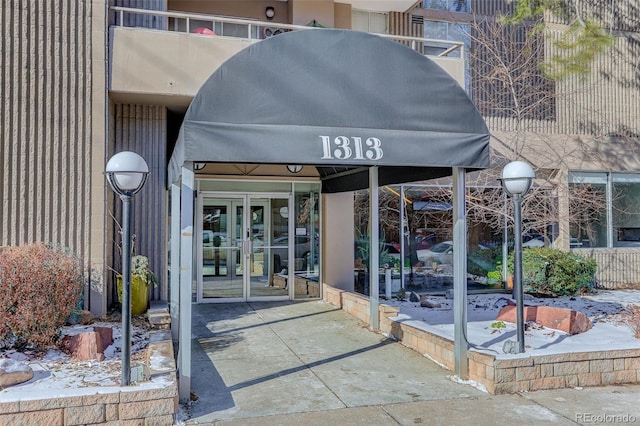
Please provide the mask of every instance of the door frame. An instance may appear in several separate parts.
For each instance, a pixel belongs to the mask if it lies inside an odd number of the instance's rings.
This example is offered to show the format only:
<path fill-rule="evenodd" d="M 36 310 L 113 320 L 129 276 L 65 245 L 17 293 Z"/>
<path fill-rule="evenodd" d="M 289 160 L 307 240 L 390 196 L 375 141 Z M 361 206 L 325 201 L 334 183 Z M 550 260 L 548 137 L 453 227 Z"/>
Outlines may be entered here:
<path fill-rule="evenodd" d="M 203 217 L 204 199 L 217 199 L 228 206 L 228 213 L 230 220 L 228 227 L 235 233 L 236 217 L 234 209 L 240 202 L 243 208 L 242 241 L 241 256 L 243 256 L 242 297 L 216 298 L 203 298 L 203 246 L 200 238 L 194 238 L 196 258 L 196 303 L 222 303 L 252 301 L 272 301 L 293 300 L 295 292 L 294 279 L 294 268 L 288 268 L 288 282 L 292 284 L 288 286 L 288 293 L 284 296 L 254 296 L 250 295 L 251 275 L 247 270 L 251 253 L 248 249 L 252 248 L 250 239 L 246 237 L 245 230 L 252 219 L 250 214 L 253 199 L 267 199 L 267 205 L 265 211 L 265 222 L 269 221 L 265 225 L 265 231 L 271 229 L 271 221 L 270 200 L 275 199 L 286 199 L 288 211 L 293 211 L 294 197 L 293 192 L 236 192 L 202 191 L 197 194 L 196 202 L 195 235 L 200 235 L 203 231 Z M 289 260 L 294 258 L 295 238 L 289 238 L 287 250 Z M 287 223 L 288 235 L 294 235 L 295 227 L 295 220 L 288 219 Z"/>

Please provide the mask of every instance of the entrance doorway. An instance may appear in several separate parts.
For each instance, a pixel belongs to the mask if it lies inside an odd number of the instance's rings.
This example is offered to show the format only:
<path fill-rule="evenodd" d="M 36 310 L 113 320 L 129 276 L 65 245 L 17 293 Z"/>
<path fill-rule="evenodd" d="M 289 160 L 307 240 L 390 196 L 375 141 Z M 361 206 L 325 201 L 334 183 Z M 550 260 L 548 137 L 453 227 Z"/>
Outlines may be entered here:
<path fill-rule="evenodd" d="M 207 302 L 221 302 L 259 300 L 288 300 L 292 294 L 288 285 L 289 279 L 289 258 L 290 250 L 288 238 L 290 230 L 289 213 L 292 202 L 290 194 L 248 194 L 204 193 L 198 200 L 200 214 L 197 226 L 201 237 L 198 241 L 197 299 L 198 303 Z"/>

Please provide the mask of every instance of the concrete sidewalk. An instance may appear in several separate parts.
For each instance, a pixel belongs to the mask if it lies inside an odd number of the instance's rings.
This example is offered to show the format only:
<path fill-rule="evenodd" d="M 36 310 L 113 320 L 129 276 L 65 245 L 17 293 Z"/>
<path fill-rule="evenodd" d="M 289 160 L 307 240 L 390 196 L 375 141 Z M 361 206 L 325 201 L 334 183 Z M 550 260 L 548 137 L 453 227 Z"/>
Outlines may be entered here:
<path fill-rule="evenodd" d="M 366 326 L 336 307 L 320 301 L 292 303 L 261 302 L 193 305 L 192 390 L 199 399 L 191 408 L 191 417 L 185 424 L 277 425 L 320 424 L 358 425 L 469 424 L 490 425 L 505 421 L 526 424 L 585 424 L 640 423 L 640 386 L 627 386 L 541 391 L 523 394 L 492 396 L 469 385 L 452 382 L 451 373 L 416 352 L 368 330 Z"/>

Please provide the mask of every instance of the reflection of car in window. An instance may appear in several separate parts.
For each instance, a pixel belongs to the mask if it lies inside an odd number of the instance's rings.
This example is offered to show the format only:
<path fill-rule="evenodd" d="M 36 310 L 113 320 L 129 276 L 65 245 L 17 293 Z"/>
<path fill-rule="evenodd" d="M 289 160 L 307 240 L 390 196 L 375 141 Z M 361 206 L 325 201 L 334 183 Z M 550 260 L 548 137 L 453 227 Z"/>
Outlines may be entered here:
<path fill-rule="evenodd" d="M 304 235 L 302 236 L 296 236 L 295 239 L 294 254 L 295 258 L 303 260 L 303 269 L 306 268 L 307 262 L 310 262 L 309 256 L 312 250 L 311 244 L 312 238 L 310 235 Z M 288 247 L 289 241 L 288 233 L 273 239 L 272 247 Z M 317 261 L 319 254 L 319 239 L 317 234 L 314 239 L 314 252 Z"/>
<path fill-rule="evenodd" d="M 417 251 L 417 255 L 419 260 L 425 262 L 435 261 L 439 263 L 443 263 L 452 264 L 453 245 L 453 241 L 444 241 L 433 246 L 429 249 L 419 250 Z"/>
<path fill-rule="evenodd" d="M 419 250 L 424 249 L 428 249 L 434 245 L 436 241 L 436 237 L 434 234 L 426 235 L 422 234 L 420 235 L 416 235 L 415 239 L 416 249 Z"/>
<path fill-rule="evenodd" d="M 435 245 L 429 249 L 423 250 L 418 250 L 417 253 L 418 259 L 423 262 L 429 262 L 434 261 L 443 264 L 453 264 L 453 241 L 444 241 Z M 478 244 L 477 247 L 478 250 L 484 250 L 488 248 L 487 246 Z M 475 250 L 468 249 L 470 250 L 470 252 Z"/>
<path fill-rule="evenodd" d="M 524 248 L 539 247 L 544 247 L 545 245 L 545 240 L 544 236 L 540 236 L 532 238 L 531 238 L 525 241 L 522 245 Z"/>

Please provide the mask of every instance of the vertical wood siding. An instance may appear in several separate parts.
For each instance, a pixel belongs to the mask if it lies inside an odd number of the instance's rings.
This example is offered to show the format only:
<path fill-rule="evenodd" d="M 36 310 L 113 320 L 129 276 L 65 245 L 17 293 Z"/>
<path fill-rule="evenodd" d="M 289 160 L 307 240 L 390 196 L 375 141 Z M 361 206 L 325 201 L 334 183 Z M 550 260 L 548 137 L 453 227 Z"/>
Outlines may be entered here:
<path fill-rule="evenodd" d="M 83 259 L 87 259 L 89 243 L 91 139 L 91 66 L 92 62 L 91 39 L 91 2 L 71 0 L 48 1 L 34 0 L 0 0 L 0 117 L 0 196 L 2 203 L 0 214 L 0 246 L 17 245 L 39 241 L 67 246 Z"/>
<path fill-rule="evenodd" d="M 135 253 L 149 256 L 151 266 L 159 280 L 163 279 L 167 258 L 166 254 L 167 240 L 166 206 L 167 201 L 166 180 L 167 165 L 166 142 L 167 111 L 163 106 L 129 105 L 116 104 L 111 106 L 113 153 L 127 150 L 135 152 L 142 156 L 149 166 L 150 174 L 146 183 L 141 192 L 132 199 L 131 233 L 135 235 Z M 120 237 L 116 227 L 113 234 L 114 248 L 114 269 L 120 270 L 119 266 L 121 253 L 116 248 L 121 246 Z M 114 218 L 121 221 L 121 202 L 113 194 Z M 159 298 L 158 289 L 153 297 Z M 166 299 L 166 292 L 161 295 Z"/>

